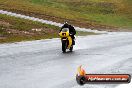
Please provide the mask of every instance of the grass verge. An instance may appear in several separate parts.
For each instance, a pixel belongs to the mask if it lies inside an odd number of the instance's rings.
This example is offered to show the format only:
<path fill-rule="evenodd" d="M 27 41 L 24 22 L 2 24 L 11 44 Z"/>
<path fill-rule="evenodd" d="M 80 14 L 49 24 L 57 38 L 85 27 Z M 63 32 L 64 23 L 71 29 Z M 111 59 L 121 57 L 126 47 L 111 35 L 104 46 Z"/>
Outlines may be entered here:
<path fill-rule="evenodd" d="M 0 14 L 0 20 L 1 18 L 0 23 L 0 43 L 4 43 L 17 42 L 24 41 L 37 40 L 44 39 L 57 38 L 59 37 L 58 34 L 60 28 L 55 26 L 45 24 L 38 22 L 36 22 L 28 20 L 23 19 L 10 16 L 6 15 Z M 77 36 L 82 36 L 94 34 L 96 33 L 86 32 L 78 32 L 77 30 Z"/>
<path fill-rule="evenodd" d="M 60 28 L 55 26 L 44 24 L 37 22 L 32 21 L 19 18 L 9 16 L 0 14 L 0 20 L 1 18 L 0 23 L 0 43 L 15 42 L 23 41 L 34 40 L 45 39 L 49 38 L 53 38 L 58 37 L 57 32 L 58 34 L 59 29 Z"/>
<path fill-rule="evenodd" d="M 132 6 L 131 7 L 132 1 L 130 0 L 13 0 L 15 1 L 9 0 L 0 0 L 0 9 L 8 10 L 11 11 L 19 13 L 37 17 L 49 20 L 60 22 L 64 22 L 64 20 L 68 20 L 71 24 L 73 24 L 77 26 L 95 29 L 112 29 L 120 27 L 125 28 L 132 28 Z"/>

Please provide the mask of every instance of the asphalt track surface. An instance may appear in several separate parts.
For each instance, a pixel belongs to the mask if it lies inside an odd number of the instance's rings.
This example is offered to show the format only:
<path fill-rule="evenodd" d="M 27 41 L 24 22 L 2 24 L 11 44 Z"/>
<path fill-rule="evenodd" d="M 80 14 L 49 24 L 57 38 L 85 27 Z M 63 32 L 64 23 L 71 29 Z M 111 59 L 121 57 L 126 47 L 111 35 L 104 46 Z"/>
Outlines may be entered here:
<path fill-rule="evenodd" d="M 75 76 L 76 75 L 78 66 L 82 65 L 86 72 L 90 74 L 91 73 L 119 73 L 117 74 L 122 73 L 132 74 L 132 33 L 126 32 L 112 32 L 114 33 L 109 33 L 105 34 L 79 37 L 76 38 L 76 44 L 73 52 L 62 53 L 61 48 L 61 44 L 60 39 L 52 39 L 33 41 L 15 43 L 7 44 L 0 44 L 0 88 L 115 88 L 120 86 L 122 85 L 110 84 L 87 84 L 83 86 L 81 86 L 76 83 Z M 129 84 L 124 84 L 127 85 Z M 128 87 L 123 87 L 126 88 Z"/>

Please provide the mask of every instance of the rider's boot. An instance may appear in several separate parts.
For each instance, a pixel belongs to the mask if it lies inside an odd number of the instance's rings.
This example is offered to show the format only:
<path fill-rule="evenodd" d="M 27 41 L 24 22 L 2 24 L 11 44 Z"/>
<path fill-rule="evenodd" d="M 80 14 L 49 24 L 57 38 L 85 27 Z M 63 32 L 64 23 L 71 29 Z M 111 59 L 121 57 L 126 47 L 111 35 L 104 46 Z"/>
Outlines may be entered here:
<path fill-rule="evenodd" d="M 72 45 L 75 45 L 75 40 L 73 38 L 73 42 Z"/>

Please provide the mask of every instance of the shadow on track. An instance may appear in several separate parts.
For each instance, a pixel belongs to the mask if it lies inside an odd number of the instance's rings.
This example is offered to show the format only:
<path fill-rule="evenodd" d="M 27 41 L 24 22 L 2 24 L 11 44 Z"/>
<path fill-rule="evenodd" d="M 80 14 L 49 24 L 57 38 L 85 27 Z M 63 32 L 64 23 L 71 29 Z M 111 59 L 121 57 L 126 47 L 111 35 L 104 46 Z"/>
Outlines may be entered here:
<path fill-rule="evenodd" d="M 69 51 L 65 52 L 61 52 L 64 54 L 74 54 L 76 52 L 74 51 Z"/>

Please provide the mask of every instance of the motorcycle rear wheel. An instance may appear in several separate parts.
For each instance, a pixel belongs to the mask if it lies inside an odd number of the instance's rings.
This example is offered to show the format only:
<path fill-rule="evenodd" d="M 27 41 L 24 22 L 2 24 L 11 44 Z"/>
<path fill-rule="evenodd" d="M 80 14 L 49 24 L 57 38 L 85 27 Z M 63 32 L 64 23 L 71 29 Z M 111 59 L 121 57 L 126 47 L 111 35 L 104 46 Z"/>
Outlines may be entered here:
<path fill-rule="evenodd" d="M 73 50 L 73 45 L 72 45 L 69 50 L 72 52 Z"/>

